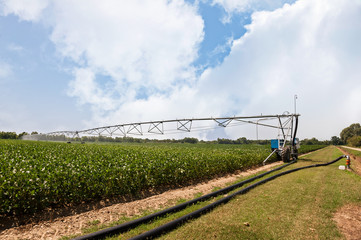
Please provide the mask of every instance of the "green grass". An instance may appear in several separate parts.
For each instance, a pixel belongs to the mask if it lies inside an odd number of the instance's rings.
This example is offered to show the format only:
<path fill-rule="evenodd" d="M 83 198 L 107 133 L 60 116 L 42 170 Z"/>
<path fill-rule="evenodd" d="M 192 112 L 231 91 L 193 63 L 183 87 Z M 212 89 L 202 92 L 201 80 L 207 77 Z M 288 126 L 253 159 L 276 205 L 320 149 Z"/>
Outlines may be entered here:
<path fill-rule="evenodd" d="M 238 197 L 230 202 L 162 237 L 160 239 L 343 239 L 332 219 L 333 215 L 338 208 L 349 203 L 361 204 L 361 194 L 360 190 L 361 178 L 352 172 L 338 170 L 339 162 L 329 166 L 309 169 L 283 176 L 254 189 L 245 195 Z M 301 158 L 295 167 L 330 161 L 343 154 L 335 148 L 328 148 Z M 249 223 L 250 227 L 244 226 L 245 222 Z"/>
<path fill-rule="evenodd" d="M 360 189 L 361 177 L 351 172 L 338 170 L 338 165 L 344 164 L 344 159 L 329 166 L 308 169 L 282 176 L 258 187 L 245 194 L 240 196 L 204 215 L 185 224 L 174 231 L 160 237 L 160 239 L 344 239 L 332 219 L 335 212 L 342 206 L 351 203 L 361 205 L 361 194 Z M 211 200 L 190 207 L 180 212 L 154 221 L 150 224 L 146 224 L 116 237 L 109 239 L 127 239 L 177 218 L 208 204 Z M 289 166 L 285 170 L 298 167 L 331 161 L 343 154 L 334 147 L 328 147 L 323 150 L 315 152 L 300 159 L 296 164 Z M 249 222 L 249 226 L 244 224 Z"/>
<path fill-rule="evenodd" d="M 361 157 L 361 151 L 354 150 L 352 149 L 340 147 L 343 149 L 347 152 L 348 152 L 353 155 L 356 156 Z"/>

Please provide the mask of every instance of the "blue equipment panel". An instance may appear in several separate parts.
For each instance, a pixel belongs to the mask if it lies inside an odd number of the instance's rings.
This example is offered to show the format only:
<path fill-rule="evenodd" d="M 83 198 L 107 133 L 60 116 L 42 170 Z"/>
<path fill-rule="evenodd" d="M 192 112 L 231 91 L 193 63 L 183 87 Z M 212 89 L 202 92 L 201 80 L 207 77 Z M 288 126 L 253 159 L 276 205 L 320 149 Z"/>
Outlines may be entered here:
<path fill-rule="evenodd" d="M 279 147 L 279 143 L 278 145 L 279 141 L 278 139 L 272 139 L 271 142 L 271 149 L 278 149 Z"/>

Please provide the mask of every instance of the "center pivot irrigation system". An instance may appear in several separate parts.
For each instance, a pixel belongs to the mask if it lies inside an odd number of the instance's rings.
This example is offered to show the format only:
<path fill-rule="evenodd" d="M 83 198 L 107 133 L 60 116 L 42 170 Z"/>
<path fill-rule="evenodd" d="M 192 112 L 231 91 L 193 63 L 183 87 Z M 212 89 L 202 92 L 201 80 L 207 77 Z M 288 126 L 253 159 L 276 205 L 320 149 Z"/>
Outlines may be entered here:
<path fill-rule="evenodd" d="M 272 153 L 263 161 L 266 162 L 272 155 L 276 153 L 278 158 L 283 160 L 284 162 L 288 162 L 298 157 L 299 140 L 296 137 L 298 125 L 298 120 L 299 114 L 291 114 L 286 112 L 281 115 L 270 115 L 248 116 L 239 117 L 207 118 L 202 118 L 180 119 L 156 121 L 140 122 L 131 123 L 100 127 L 77 131 L 58 131 L 45 134 L 45 137 L 50 136 L 61 136 L 73 138 L 79 138 L 83 136 L 104 136 L 115 137 L 119 136 L 124 137 L 130 135 L 134 135 L 143 136 L 149 134 L 169 134 L 182 132 L 201 131 L 218 127 L 223 128 L 228 127 L 232 127 L 244 124 L 251 124 L 256 125 L 257 137 L 258 139 L 258 126 L 268 127 L 279 130 L 277 138 L 271 140 L 271 145 Z M 200 126 L 199 123 L 207 121 L 213 123 L 213 126 Z"/>

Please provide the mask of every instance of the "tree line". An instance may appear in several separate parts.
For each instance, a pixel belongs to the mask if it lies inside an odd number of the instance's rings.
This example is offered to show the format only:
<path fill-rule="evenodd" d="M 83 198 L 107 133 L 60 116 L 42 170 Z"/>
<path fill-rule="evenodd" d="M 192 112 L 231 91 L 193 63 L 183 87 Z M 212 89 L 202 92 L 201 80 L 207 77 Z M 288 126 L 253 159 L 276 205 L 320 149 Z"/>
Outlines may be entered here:
<path fill-rule="evenodd" d="M 348 127 L 342 130 L 340 134 L 340 140 L 345 144 L 356 147 L 361 147 L 361 126 L 359 123 L 355 123 L 353 124 L 352 124 Z"/>
<path fill-rule="evenodd" d="M 22 139 L 23 136 L 27 136 L 24 138 L 28 140 L 53 141 L 62 141 L 69 142 L 73 141 L 84 142 L 103 142 L 126 143 L 146 143 L 150 142 L 161 143 L 189 143 L 193 144 L 200 143 L 225 144 L 249 144 L 270 145 L 272 140 L 253 140 L 242 137 L 235 140 L 223 138 L 219 138 L 216 140 L 206 141 L 191 137 L 186 137 L 182 139 L 165 139 L 157 140 L 159 139 L 138 138 L 128 137 L 130 136 L 122 137 L 117 137 L 95 136 L 87 136 L 72 138 L 68 137 L 64 135 L 53 135 L 38 134 L 37 132 L 33 132 L 30 134 L 24 132 L 20 134 L 16 134 L 15 132 L 0 132 L 0 139 Z M 310 145 L 329 145 L 331 141 L 320 141 L 315 138 L 310 139 L 305 139 L 301 141 L 301 144 Z"/>
<path fill-rule="evenodd" d="M 29 133 L 23 132 L 19 134 L 18 134 L 15 132 L 8 132 L 0 131 L 0 139 L 20 139 L 25 135 L 29 135 Z M 35 135 L 39 133 L 36 132 L 32 132 L 31 135 Z"/>
<path fill-rule="evenodd" d="M 57 136 L 38 135 L 38 132 L 34 132 L 30 133 L 24 132 L 18 134 L 14 132 L 8 132 L 0 131 L 0 139 L 22 139 L 23 136 L 28 135 L 32 135 L 37 136 L 36 140 L 61 141 L 70 141 L 93 142 L 113 142 L 142 143 L 152 142 L 173 143 L 190 143 L 194 144 L 199 143 L 206 143 L 229 144 L 256 144 L 265 145 L 270 144 L 270 140 L 251 140 L 244 137 L 239 138 L 235 140 L 222 138 L 218 138 L 217 140 L 209 141 L 198 140 L 197 138 L 189 137 L 181 139 L 166 139 L 160 140 L 156 139 L 125 137 L 120 137 L 92 136 L 84 136 L 80 138 L 70 138 L 63 135 Z M 321 141 L 315 138 L 307 139 L 307 138 L 300 141 L 302 145 L 346 145 L 357 147 L 361 147 L 361 126 L 359 123 L 355 123 L 341 130 L 340 137 L 336 136 L 332 136 L 330 140 Z"/>

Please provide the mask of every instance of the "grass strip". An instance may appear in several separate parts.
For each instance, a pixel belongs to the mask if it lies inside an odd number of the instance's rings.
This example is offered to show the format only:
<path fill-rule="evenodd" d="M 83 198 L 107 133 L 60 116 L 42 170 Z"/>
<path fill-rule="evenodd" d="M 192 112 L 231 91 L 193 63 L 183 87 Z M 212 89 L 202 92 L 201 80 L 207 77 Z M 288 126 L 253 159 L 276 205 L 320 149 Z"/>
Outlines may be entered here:
<path fill-rule="evenodd" d="M 168 234 L 161 237 L 161 239 L 343 239 L 332 219 L 334 212 L 343 205 L 351 203 L 361 204 L 361 197 L 360 188 L 361 178 L 351 172 L 338 170 L 338 163 L 323 167 L 309 169 L 281 177 L 252 190 L 248 194 L 240 196 L 226 204 Z M 303 158 L 293 167 L 297 167 L 326 162 L 336 158 L 343 154 L 335 148 L 331 147 L 308 155 Z"/>

